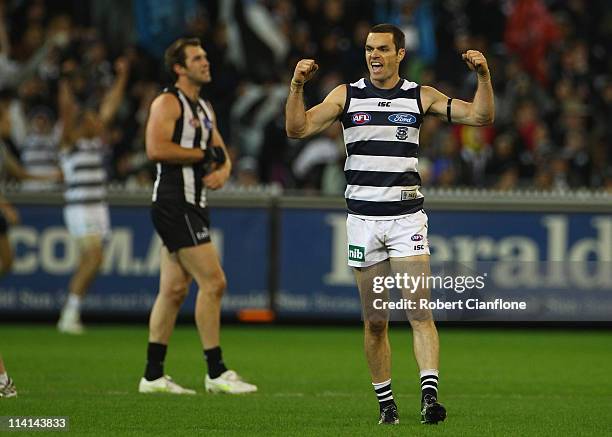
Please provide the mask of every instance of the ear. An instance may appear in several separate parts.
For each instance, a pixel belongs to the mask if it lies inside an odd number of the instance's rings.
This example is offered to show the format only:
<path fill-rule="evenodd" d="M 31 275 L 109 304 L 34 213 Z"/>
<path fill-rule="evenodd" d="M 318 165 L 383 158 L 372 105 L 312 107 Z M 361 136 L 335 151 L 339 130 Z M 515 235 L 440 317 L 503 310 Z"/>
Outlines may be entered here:
<path fill-rule="evenodd" d="M 398 61 L 400 62 L 404 59 L 406 52 L 407 51 L 403 48 L 400 48 L 397 55 L 398 57 Z"/>
<path fill-rule="evenodd" d="M 177 77 L 181 76 L 180 75 L 180 73 L 184 73 L 185 67 L 177 63 L 176 62 L 173 66 L 173 70 Z"/>

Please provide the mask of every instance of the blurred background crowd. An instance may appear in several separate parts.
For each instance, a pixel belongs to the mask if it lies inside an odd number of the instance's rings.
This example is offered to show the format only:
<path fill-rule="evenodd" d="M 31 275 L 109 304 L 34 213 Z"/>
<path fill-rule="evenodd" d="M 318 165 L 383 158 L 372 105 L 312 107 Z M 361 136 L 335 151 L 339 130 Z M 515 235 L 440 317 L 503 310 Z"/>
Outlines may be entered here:
<path fill-rule="evenodd" d="M 144 153 L 144 127 L 150 102 L 168 81 L 161 62 L 165 47 L 180 36 L 200 36 L 211 63 L 213 82 L 202 91 L 215 107 L 219 126 L 235 162 L 231 184 L 238 186 L 274 184 L 315 194 L 338 194 L 344 192 L 343 163 L 345 155 L 340 125 L 335 125 L 319 136 L 305 141 L 287 140 L 284 129 L 284 105 L 293 68 L 300 58 L 315 58 L 321 68 L 304 93 L 308 105 L 314 105 L 339 83 L 356 81 L 367 73 L 363 47 L 370 25 L 385 22 L 396 24 L 406 33 L 407 52 L 401 75 L 410 80 L 435 87 L 452 97 L 471 100 L 477 80 L 461 61 L 460 54 L 469 48 L 483 51 L 490 65 L 496 97 L 496 125 L 482 128 L 451 125 L 430 116 L 421 128 L 419 167 L 424 186 L 553 189 L 586 188 L 612 190 L 612 56 L 612 7 L 608 0 L 94 0 L 0 0 L 0 139 L 32 173 L 51 172 L 57 164 L 58 141 L 61 131 L 57 110 L 58 82 L 69 64 L 79 102 L 90 105 L 114 81 L 114 60 L 123 55 L 130 63 L 129 85 L 113 127 L 105 132 L 109 178 L 128 187 L 151 185 L 155 169 Z"/>

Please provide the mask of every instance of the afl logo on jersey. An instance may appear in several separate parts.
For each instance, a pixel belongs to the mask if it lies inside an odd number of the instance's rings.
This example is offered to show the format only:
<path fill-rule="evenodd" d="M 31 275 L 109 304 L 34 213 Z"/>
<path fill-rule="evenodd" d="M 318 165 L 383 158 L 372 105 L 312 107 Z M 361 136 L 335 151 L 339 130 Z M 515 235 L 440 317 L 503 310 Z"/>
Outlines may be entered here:
<path fill-rule="evenodd" d="M 363 112 L 360 112 L 353 114 L 352 119 L 353 123 L 357 125 L 362 125 L 370 122 L 371 118 L 370 114 Z"/>
<path fill-rule="evenodd" d="M 201 127 L 201 124 L 198 118 L 196 117 L 192 118 L 191 118 L 189 122 L 190 126 L 194 128 L 195 129 L 197 129 Z"/>
<path fill-rule="evenodd" d="M 396 113 L 389 116 L 388 115 L 388 120 L 393 123 L 398 124 L 408 125 L 415 124 L 417 120 L 416 121 L 416 117 L 410 114 L 406 113 Z"/>

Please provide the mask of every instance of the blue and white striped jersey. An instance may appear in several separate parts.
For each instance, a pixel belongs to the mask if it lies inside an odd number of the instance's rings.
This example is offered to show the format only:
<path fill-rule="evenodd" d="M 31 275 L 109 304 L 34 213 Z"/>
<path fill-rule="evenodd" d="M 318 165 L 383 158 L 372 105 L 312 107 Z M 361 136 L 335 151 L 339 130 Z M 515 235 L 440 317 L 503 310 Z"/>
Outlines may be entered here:
<path fill-rule="evenodd" d="M 419 190 L 421 182 L 418 170 L 419 129 L 424 116 L 420 98 L 420 85 L 401 79 L 393 89 L 380 89 L 373 86 L 368 79 L 362 79 L 347 86 L 347 98 L 341 118 L 347 157 L 344 169 L 347 184 L 345 196 L 349 213 L 375 219 L 390 216 L 396 216 L 413 213 L 423 208 L 423 196 Z"/>

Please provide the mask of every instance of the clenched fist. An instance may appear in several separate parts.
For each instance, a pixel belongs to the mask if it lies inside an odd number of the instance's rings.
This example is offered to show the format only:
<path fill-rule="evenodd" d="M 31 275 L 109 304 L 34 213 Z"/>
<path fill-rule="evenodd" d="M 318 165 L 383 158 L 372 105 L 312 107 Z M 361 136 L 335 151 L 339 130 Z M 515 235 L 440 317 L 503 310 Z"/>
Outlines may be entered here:
<path fill-rule="evenodd" d="M 478 51 L 474 50 L 469 50 L 462 54 L 462 58 L 467 65 L 470 70 L 476 71 L 479 76 L 484 79 L 488 79 L 490 75 L 488 65 L 486 59 L 482 53 Z"/>
<path fill-rule="evenodd" d="M 293 76 L 292 83 L 303 84 L 312 78 L 315 73 L 318 69 L 318 66 L 313 59 L 301 59 L 297 64 Z"/>

